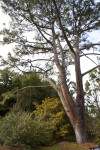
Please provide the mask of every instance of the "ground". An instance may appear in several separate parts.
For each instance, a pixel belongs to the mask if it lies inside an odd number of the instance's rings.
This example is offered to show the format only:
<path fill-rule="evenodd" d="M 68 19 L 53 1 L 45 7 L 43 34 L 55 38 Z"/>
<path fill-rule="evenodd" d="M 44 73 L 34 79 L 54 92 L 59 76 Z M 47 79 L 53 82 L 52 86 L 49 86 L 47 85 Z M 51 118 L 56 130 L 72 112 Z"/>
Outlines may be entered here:
<path fill-rule="evenodd" d="M 37 150 L 89 150 L 89 148 L 95 147 L 98 145 L 93 143 L 88 143 L 77 145 L 76 143 L 72 142 L 61 142 L 56 144 L 52 146 L 49 146 L 41 147 Z M 0 150 L 21 150 L 17 148 L 9 148 L 6 146 L 0 146 Z"/>

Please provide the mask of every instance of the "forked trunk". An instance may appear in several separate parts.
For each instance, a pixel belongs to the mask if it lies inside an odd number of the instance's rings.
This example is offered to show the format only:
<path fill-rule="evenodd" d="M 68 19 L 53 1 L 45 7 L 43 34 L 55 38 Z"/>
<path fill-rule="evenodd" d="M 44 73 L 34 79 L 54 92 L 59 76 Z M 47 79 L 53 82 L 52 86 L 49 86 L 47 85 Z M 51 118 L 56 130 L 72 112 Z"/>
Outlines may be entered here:
<path fill-rule="evenodd" d="M 84 96 L 82 87 L 78 89 L 80 90 L 78 91 L 77 92 L 77 101 L 76 103 L 74 102 L 67 86 L 64 78 L 64 72 L 62 72 L 60 80 L 62 92 L 64 99 L 65 103 L 64 104 L 60 92 L 59 95 L 60 97 L 65 110 L 67 115 L 68 116 L 71 123 L 73 127 L 75 134 L 77 143 L 80 144 L 87 142 L 88 142 L 88 138 L 85 128 L 85 118 L 84 103 Z M 77 85 L 80 86 L 78 85 L 82 85 L 82 82 L 79 82 Z M 78 79 L 81 81 L 81 78 Z M 67 110 L 66 108 L 67 106 Z"/>

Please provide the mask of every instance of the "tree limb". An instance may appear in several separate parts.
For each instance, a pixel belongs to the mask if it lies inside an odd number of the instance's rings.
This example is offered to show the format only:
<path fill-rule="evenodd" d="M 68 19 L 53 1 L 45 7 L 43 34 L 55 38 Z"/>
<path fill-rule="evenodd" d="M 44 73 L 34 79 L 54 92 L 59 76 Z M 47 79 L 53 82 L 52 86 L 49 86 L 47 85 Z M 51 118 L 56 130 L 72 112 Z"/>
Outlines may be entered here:
<path fill-rule="evenodd" d="M 87 45 L 85 44 L 86 45 L 82 45 L 84 46 L 79 49 L 81 50 L 85 50 L 86 49 L 93 48 L 95 46 L 100 46 L 100 43 L 91 43 Z"/>
<path fill-rule="evenodd" d="M 84 56 L 85 56 L 89 59 L 96 65 L 98 64 L 96 63 L 90 58 L 85 54 L 82 52 Z"/>
<path fill-rule="evenodd" d="M 74 59 L 75 57 L 75 52 L 72 46 L 67 37 L 62 24 L 61 21 L 59 11 L 57 7 L 56 2 L 55 0 L 53 0 L 53 1 L 55 8 L 57 16 L 59 23 L 59 25 L 63 34 L 63 36 L 66 42 L 69 47 L 69 51 Z"/>
<path fill-rule="evenodd" d="M 100 55 L 99 53 L 91 53 L 85 54 L 85 53 L 82 55 L 79 56 L 82 57 L 85 55 L 85 56 L 90 55 Z"/>
<path fill-rule="evenodd" d="M 47 87 L 51 87 L 51 85 L 47 85 L 43 86 L 42 85 L 38 86 L 30 86 L 24 87 L 13 92 L 11 93 L 15 93 L 22 90 L 29 88 L 38 88 L 43 87 L 41 88 L 45 87 L 43 88 Z"/>
<path fill-rule="evenodd" d="M 65 67 L 65 62 L 63 50 L 59 40 L 59 38 L 57 39 L 58 43 L 58 47 L 59 47 L 62 59 L 62 65 L 64 69 Z"/>
<path fill-rule="evenodd" d="M 61 68 L 60 63 L 58 57 L 57 52 L 56 48 L 57 49 L 55 41 L 56 39 L 56 37 L 54 29 L 54 23 L 52 23 L 52 29 L 53 41 L 53 49 L 55 61 L 56 65 L 60 72 Z"/>
<path fill-rule="evenodd" d="M 91 69 L 82 74 L 82 77 L 95 69 L 100 67 L 100 65 L 96 65 L 98 66 L 94 67 Z"/>

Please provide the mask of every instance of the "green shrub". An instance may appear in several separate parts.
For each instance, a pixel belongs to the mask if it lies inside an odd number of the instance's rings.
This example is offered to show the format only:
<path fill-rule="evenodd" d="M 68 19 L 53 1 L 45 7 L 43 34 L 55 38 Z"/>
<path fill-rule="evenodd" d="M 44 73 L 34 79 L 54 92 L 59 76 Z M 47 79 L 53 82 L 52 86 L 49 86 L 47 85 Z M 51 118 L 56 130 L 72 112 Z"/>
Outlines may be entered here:
<path fill-rule="evenodd" d="M 26 112 L 19 112 L 15 113 L 11 112 L 9 114 L 2 119 L 2 121 L 0 129 L 0 137 L 1 141 L 2 141 L 7 145 L 12 146 L 21 147 L 21 149 L 36 149 L 36 146 L 39 145 L 43 144 L 46 145 L 46 143 L 49 143 L 51 138 L 50 137 L 51 131 L 48 129 L 49 123 L 42 122 L 41 119 L 39 120 L 32 119 L 32 114 L 30 114 Z"/>
<path fill-rule="evenodd" d="M 15 113 L 11 112 L 9 114 L 5 116 L 2 120 L 2 123 L 0 129 L 1 130 L 0 133 L 0 139 L 6 144 L 12 146 L 16 146 L 20 145 L 21 142 L 20 139 L 22 132 L 26 126 L 28 126 L 31 120 L 31 115 L 27 113 L 23 112 L 19 112 Z"/>
<path fill-rule="evenodd" d="M 94 114 L 94 116 L 92 115 L 91 114 L 87 109 L 86 112 L 85 116 L 86 120 L 87 130 L 89 137 L 90 141 L 95 142 L 99 144 L 100 144 L 100 113 L 95 114 L 97 115 Z"/>
<path fill-rule="evenodd" d="M 71 137 L 72 135 L 72 139 L 74 136 L 74 132 L 72 127 L 67 117 L 60 100 L 56 98 L 45 98 L 47 99 L 43 100 L 41 105 L 37 104 L 35 104 L 36 108 L 37 109 L 33 112 L 35 116 L 35 119 L 37 119 L 41 118 L 42 115 L 42 121 L 45 122 L 50 122 L 50 126 L 49 127 L 50 131 L 52 131 L 52 138 L 51 140 L 55 141 L 59 139 L 61 139 L 68 140 L 70 135 Z"/>
<path fill-rule="evenodd" d="M 6 144 L 7 145 L 12 146 L 21 147 L 21 149 L 25 149 L 28 150 L 33 149 L 31 150 L 36 150 L 36 147 L 40 145 L 49 145 L 53 142 L 55 142 L 59 139 L 65 139 L 63 140 L 69 139 L 69 138 L 71 134 L 73 138 L 73 132 L 74 134 L 72 127 L 67 118 L 61 103 L 60 100 L 52 98 L 46 98 L 41 105 L 35 104 L 36 108 L 37 109 L 33 112 L 35 113 L 29 113 L 21 111 L 21 112 L 16 111 L 16 109 L 12 111 L 3 118 L 0 124 L 1 124 L 0 129 L 0 140 Z"/>

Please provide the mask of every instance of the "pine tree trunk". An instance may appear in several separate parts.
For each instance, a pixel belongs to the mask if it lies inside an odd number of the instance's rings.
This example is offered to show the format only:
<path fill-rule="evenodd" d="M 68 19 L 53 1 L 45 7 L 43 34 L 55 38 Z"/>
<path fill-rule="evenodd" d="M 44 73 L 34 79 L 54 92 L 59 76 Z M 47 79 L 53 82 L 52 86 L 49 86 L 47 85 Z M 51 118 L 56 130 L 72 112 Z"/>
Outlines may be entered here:
<path fill-rule="evenodd" d="M 84 93 L 83 88 L 82 77 L 80 63 L 80 59 L 79 52 L 80 54 L 79 47 L 79 36 L 77 35 L 76 41 L 76 45 L 75 49 L 76 47 L 75 60 L 75 69 L 76 77 L 77 93 L 76 103 L 77 105 L 77 120 L 73 127 L 75 132 L 77 143 L 79 144 L 83 143 L 88 142 L 88 136 L 86 132 L 85 116 L 85 112 L 84 97 Z"/>
<path fill-rule="evenodd" d="M 84 128 L 85 127 L 81 127 L 83 126 L 79 123 L 75 126 L 74 125 L 74 129 L 76 138 L 77 144 L 80 144 L 88 142 L 88 137 L 86 132 Z"/>

